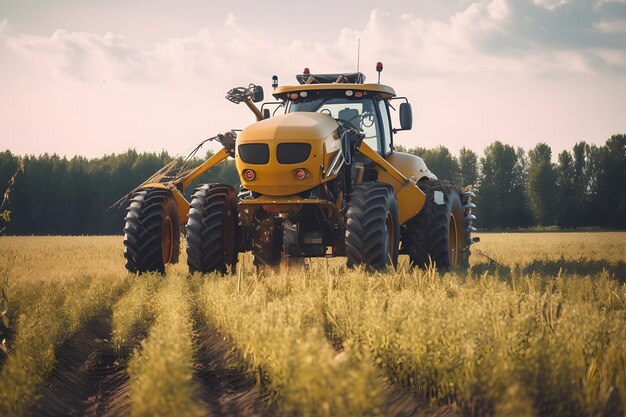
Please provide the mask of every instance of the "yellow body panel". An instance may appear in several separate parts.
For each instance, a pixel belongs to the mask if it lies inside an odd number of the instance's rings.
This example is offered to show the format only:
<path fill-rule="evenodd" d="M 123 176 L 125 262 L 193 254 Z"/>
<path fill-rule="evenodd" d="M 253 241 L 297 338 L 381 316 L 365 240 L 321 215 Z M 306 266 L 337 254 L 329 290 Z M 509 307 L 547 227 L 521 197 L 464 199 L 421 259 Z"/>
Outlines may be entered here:
<path fill-rule="evenodd" d="M 429 171 L 423 159 L 415 155 L 407 153 L 394 151 L 386 157 L 387 161 L 407 178 L 415 177 L 415 181 L 419 181 L 423 179 L 438 179 L 431 171 Z M 384 182 L 388 182 L 386 179 L 388 175 L 385 171 L 379 169 L 379 179 Z"/>
<path fill-rule="evenodd" d="M 329 90 L 349 90 L 373 92 L 381 94 L 383 98 L 388 99 L 393 97 L 396 95 L 394 89 L 388 86 L 381 84 L 361 84 L 339 83 L 334 83 L 330 84 L 326 83 L 320 83 L 318 84 L 311 84 L 284 86 L 279 86 L 273 91 L 273 95 L 278 98 L 292 92 L 310 91 Z"/>
<path fill-rule="evenodd" d="M 293 195 L 317 186 L 322 182 L 322 166 L 327 166 L 331 158 L 340 148 L 340 141 L 336 133 L 338 126 L 337 122 L 329 115 L 311 112 L 297 112 L 278 116 L 258 122 L 244 129 L 237 139 L 237 147 L 235 155 L 237 169 L 243 186 L 250 190 L 266 195 L 279 196 Z M 279 164 L 276 157 L 276 148 L 279 143 L 307 143 L 311 145 L 311 152 L 309 157 L 305 162 L 294 164 Z M 269 147 L 269 162 L 265 164 L 249 164 L 242 161 L 239 154 L 239 146 L 251 143 L 266 143 Z M 303 180 L 297 180 L 292 172 L 300 168 L 306 169 L 310 174 Z M 248 182 L 242 175 L 243 169 L 251 169 L 255 171 L 257 178 Z"/>
<path fill-rule="evenodd" d="M 396 193 L 399 213 L 399 222 L 404 223 L 421 211 L 425 203 L 425 194 L 420 190 L 416 184 L 417 178 L 411 174 L 408 178 L 404 174 L 382 157 L 366 143 L 362 142 L 358 150 L 377 164 L 376 168 L 378 172 L 378 180 L 391 185 Z"/>

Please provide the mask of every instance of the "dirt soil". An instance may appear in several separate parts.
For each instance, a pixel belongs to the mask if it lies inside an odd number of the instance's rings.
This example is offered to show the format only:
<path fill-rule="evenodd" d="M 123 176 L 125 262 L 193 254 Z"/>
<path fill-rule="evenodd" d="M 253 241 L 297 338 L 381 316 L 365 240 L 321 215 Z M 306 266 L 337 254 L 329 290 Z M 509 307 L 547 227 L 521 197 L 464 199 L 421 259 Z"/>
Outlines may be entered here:
<path fill-rule="evenodd" d="M 57 366 L 41 389 L 39 397 L 32 410 L 32 416 L 118 416 L 127 414 L 129 410 L 129 401 L 130 397 L 128 379 L 125 367 L 122 361 L 118 361 L 115 353 L 110 344 L 111 326 L 109 317 L 103 317 L 89 323 L 63 344 L 57 353 Z"/>
<path fill-rule="evenodd" d="M 36 401 L 29 414 L 33 416 L 103 416 L 107 417 L 126 416 L 130 411 L 130 390 L 129 379 L 126 369 L 126 360 L 118 357 L 110 342 L 111 334 L 110 316 L 91 321 L 63 344 L 57 353 L 57 366 L 42 386 Z M 267 397 L 257 385 L 255 379 L 243 372 L 229 361 L 230 349 L 226 340 L 207 326 L 206 322 L 197 319 L 195 328 L 197 348 L 196 366 L 194 378 L 200 387 L 200 401 L 206 406 L 207 416 L 239 416 L 252 417 L 261 416 L 267 402 Z"/>
<path fill-rule="evenodd" d="M 207 406 L 209 415 L 217 417 L 236 416 L 254 417 L 261 416 L 266 407 L 268 397 L 256 383 L 255 378 L 247 374 L 237 367 L 233 360 L 228 359 L 233 357 L 228 341 L 212 328 L 201 318 L 197 314 L 195 328 L 197 348 L 195 378 L 201 385 L 201 399 Z"/>
<path fill-rule="evenodd" d="M 103 416 L 108 417 L 127 416 L 130 411 L 130 388 L 126 365 L 127 360 L 119 357 L 111 345 L 110 315 L 90 322 L 62 345 L 57 354 L 57 366 L 43 385 L 29 415 L 35 416 Z M 206 408 L 206 414 L 213 417 L 239 416 L 248 417 L 258 417 L 272 412 L 268 394 L 256 383 L 255 378 L 242 370 L 234 359 L 232 348 L 227 340 L 197 314 L 194 328 L 196 348 L 194 379 L 200 388 L 199 399 Z M 394 417 L 423 417 L 427 416 L 454 417 L 461 415 L 459 411 L 447 406 L 430 406 L 416 399 L 411 390 L 390 383 L 387 392 L 387 413 Z"/>

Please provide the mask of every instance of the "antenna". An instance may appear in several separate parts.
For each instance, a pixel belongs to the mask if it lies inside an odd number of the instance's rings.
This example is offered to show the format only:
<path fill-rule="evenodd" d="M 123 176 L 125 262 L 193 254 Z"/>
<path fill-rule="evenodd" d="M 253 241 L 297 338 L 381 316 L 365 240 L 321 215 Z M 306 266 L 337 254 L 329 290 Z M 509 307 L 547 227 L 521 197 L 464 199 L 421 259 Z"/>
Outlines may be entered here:
<path fill-rule="evenodd" d="M 359 72 L 360 56 L 360 38 L 358 39 L 357 54 L 357 68 L 356 72 L 358 73 Z"/>

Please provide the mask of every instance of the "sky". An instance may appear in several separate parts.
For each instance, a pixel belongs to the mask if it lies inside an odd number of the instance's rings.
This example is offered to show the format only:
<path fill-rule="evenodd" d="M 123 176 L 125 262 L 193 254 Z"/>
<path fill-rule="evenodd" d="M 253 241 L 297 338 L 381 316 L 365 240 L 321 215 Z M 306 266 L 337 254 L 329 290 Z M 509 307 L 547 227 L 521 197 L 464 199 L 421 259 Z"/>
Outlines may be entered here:
<path fill-rule="evenodd" d="M 0 148 L 19 154 L 52 154 L 97 157 L 130 149 L 185 155 L 205 138 L 235 128 L 243 128 L 255 121 L 246 106 L 230 103 L 223 97 L 232 86 L 263 85 L 267 99 L 271 99 L 271 76 L 278 75 L 280 84 L 294 84 L 296 75 L 306 66 L 313 72 L 353 72 L 357 65 L 357 43 L 360 38 L 360 69 L 371 83 L 376 81 L 375 62 L 384 62 L 381 80 L 409 99 L 413 108 L 414 128 L 397 134 L 394 142 L 410 147 L 446 146 L 454 153 L 465 146 L 479 153 L 494 140 L 529 149 L 539 142 L 550 144 L 554 155 L 582 140 L 601 145 L 613 134 L 626 133 L 626 0 L 331 0 L 318 0 L 312 3 L 271 0 L 262 1 L 66 0 L 0 0 Z"/>

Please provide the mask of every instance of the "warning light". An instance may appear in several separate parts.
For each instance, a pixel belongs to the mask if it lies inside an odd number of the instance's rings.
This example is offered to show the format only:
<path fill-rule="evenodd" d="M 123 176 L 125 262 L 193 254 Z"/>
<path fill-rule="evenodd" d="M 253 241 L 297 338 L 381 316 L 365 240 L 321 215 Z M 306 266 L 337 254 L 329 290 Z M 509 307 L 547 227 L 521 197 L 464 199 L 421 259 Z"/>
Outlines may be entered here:
<path fill-rule="evenodd" d="M 243 171 L 243 175 L 244 177 L 247 181 L 251 181 L 255 179 L 256 177 L 256 173 L 251 169 L 247 169 Z"/>
<path fill-rule="evenodd" d="M 299 180 L 303 180 L 305 179 L 307 175 L 305 170 L 301 168 L 294 171 L 294 176 Z"/>
<path fill-rule="evenodd" d="M 304 68 L 303 73 L 305 75 L 309 75 L 310 73 L 310 71 L 308 67 L 306 68 Z"/>
<path fill-rule="evenodd" d="M 383 65 L 382 62 L 378 62 L 376 65 L 376 70 L 378 73 L 378 84 L 380 84 L 380 75 L 383 69 Z"/>

